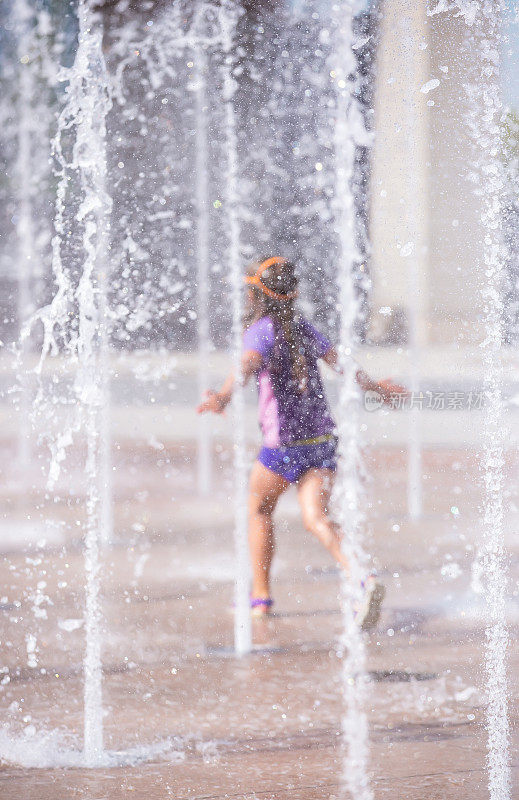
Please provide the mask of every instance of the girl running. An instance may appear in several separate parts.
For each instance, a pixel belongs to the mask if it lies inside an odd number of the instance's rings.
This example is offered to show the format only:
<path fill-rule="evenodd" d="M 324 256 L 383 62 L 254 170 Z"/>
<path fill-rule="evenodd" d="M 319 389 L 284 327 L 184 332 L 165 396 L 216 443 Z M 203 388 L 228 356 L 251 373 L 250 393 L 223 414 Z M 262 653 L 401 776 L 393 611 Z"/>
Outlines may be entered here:
<path fill-rule="evenodd" d="M 349 574 L 349 564 L 341 549 L 342 532 L 329 516 L 328 509 L 336 464 L 336 445 L 335 426 L 326 399 L 318 367 L 319 358 L 338 372 L 338 353 L 331 343 L 306 320 L 295 315 L 294 301 L 298 293 L 294 265 L 282 257 L 272 257 L 251 265 L 245 279 L 248 289 L 241 369 L 243 384 L 255 375 L 259 394 L 259 420 L 263 438 L 263 445 L 253 466 L 250 477 L 249 512 L 249 541 L 253 579 L 251 605 L 253 616 L 268 615 L 273 604 L 270 587 L 270 573 L 274 550 L 273 512 L 280 497 L 291 484 L 296 484 L 304 525 L 327 549 L 338 564 Z M 363 583 L 364 602 L 355 615 L 358 623 L 365 630 L 377 623 L 385 588 L 369 575 Z M 209 391 L 197 409 L 200 414 L 210 411 L 221 415 L 230 401 L 236 379 L 231 373 L 219 392 Z M 356 379 L 363 390 L 376 390 L 387 403 L 392 393 L 404 390 L 388 381 L 375 382 L 361 370 L 357 370 Z"/>

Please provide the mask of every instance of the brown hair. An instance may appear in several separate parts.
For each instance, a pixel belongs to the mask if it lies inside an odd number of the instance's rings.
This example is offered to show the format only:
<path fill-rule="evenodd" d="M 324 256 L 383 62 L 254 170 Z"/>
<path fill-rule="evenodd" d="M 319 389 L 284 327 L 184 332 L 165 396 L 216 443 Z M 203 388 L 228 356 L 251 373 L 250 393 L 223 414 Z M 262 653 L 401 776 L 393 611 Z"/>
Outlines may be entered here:
<path fill-rule="evenodd" d="M 267 257 L 249 265 L 246 276 L 252 277 L 261 272 L 261 281 L 249 285 L 249 298 L 243 319 L 246 328 L 264 316 L 269 316 L 273 319 L 276 335 L 276 343 L 279 347 L 284 339 L 289 348 L 293 377 L 301 394 L 306 390 L 308 381 L 308 367 L 304 352 L 303 342 L 295 321 L 294 300 L 297 293 L 297 280 L 294 264 L 287 260 Z M 261 269 L 268 260 L 274 262 L 266 269 Z"/>

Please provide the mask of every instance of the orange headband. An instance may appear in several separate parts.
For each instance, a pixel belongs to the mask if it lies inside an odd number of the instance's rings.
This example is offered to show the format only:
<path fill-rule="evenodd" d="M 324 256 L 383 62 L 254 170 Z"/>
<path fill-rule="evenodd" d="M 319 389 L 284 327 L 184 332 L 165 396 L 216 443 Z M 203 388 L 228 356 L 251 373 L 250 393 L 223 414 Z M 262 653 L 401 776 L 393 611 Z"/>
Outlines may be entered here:
<path fill-rule="evenodd" d="M 261 275 L 271 266 L 278 264 L 286 263 L 287 259 L 280 257 L 272 257 L 262 262 L 259 266 L 254 276 L 245 276 L 245 282 L 256 287 L 270 298 L 281 301 L 287 301 L 293 299 L 299 294 L 295 291 L 285 294 L 278 293 L 267 287 L 261 280 Z"/>

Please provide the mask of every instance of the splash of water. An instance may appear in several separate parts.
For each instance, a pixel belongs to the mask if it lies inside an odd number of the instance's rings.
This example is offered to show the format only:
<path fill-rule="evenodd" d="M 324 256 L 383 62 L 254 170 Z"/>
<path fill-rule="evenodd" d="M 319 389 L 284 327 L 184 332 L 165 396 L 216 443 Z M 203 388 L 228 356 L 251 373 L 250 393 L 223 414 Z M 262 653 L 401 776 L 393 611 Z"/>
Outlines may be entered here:
<path fill-rule="evenodd" d="M 46 357 L 64 352 L 74 370 L 74 402 L 76 416 L 67 429 L 59 431 L 51 445 L 51 461 L 48 484 L 51 488 L 57 480 L 67 447 L 72 443 L 74 434 L 84 434 L 87 446 L 85 470 L 86 482 L 86 522 L 84 546 L 85 577 L 85 621 L 86 643 L 84 663 L 84 763 L 92 767 L 103 760 L 101 630 L 101 612 L 99 599 L 100 543 L 109 536 L 102 529 L 107 523 L 106 446 L 107 366 L 106 357 L 107 315 L 105 291 L 106 285 L 106 260 L 111 200 L 106 191 L 106 116 L 111 106 L 108 78 L 102 48 L 102 33 L 87 0 L 80 0 L 78 8 L 79 30 L 77 51 L 73 67 L 62 70 L 61 79 L 68 82 L 64 106 L 58 120 L 58 132 L 54 141 L 54 151 L 59 167 L 55 214 L 52 267 L 57 290 L 50 304 L 36 313 L 26 329 L 26 336 L 37 319 L 43 324 L 43 344 L 39 367 L 40 372 Z M 70 190 L 72 176 L 79 176 L 79 202 L 75 219 L 81 234 L 81 250 L 77 253 L 78 263 L 64 263 L 62 249 L 65 241 L 67 204 L 75 202 Z M 67 157 L 71 133 L 74 137 L 69 161 Z M 39 388 L 39 399 L 44 410 L 43 388 Z M 51 414 L 55 397 L 49 400 Z"/>
<path fill-rule="evenodd" d="M 509 637 L 506 619 L 506 597 L 508 577 L 508 559 L 505 544 L 504 509 L 504 474 L 507 433 L 502 392 L 503 370 L 501 349 L 504 335 L 504 308 L 503 303 L 505 250 L 503 238 L 503 201 L 506 186 L 500 128 L 504 110 L 500 91 L 501 83 L 500 67 L 501 25 L 504 8 L 503 2 L 467 1 L 448 4 L 466 19 L 467 31 L 465 46 L 474 58 L 475 81 L 465 87 L 468 101 L 467 124 L 474 143 L 474 175 L 477 193 L 480 199 L 482 229 L 481 292 L 485 337 L 482 343 L 485 397 L 483 439 L 480 463 L 483 479 L 483 537 L 473 569 L 473 579 L 483 591 L 485 602 L 486 641 L 485 647 L 487 754 L 489 796 L 493 800 L 508 800 L 511 796 L 510 742 L 507 665 Z"/>
<path fill-rule="evenodd" d="M 0 759 L 4 762 L 13 763 L 28 768 L 44 769 L 81 767 L 85 765 L 85 755 L 75 737 L 68 733 L 59 730 L 47 731 L 40 731 L 33 725 L 26 726 L 21 734 L 12 727 L 4 723 L 0 728 Z M 166 761 L 170 763 L 181 763 L 185 758 L 185 749 L 190 743 L 176 737 L 172 737 L 147 744 L 141 744 L 122 750 L 103 750 L 95 765 L 110 768 L 128 766 L 135 766 L 147 762 Z"/>
<path fill-rule="evenodd" d="M 499 55 L 499 28 L 503 3 L 482 3 L 475 20 L 477 27 L 474 35 L 481 75 L 479 83 L 480 111 L 478 143 L 481 155 L 482 219 L 484 232 L 482 300 L 485 318 L 485 340 L 483 344 L 485 405 L 484 446 L 481 461 L 485 491 L 483 506 L 484 537 L 482 562 L 487 610 L 485 665 L 487 684 L 486 720 L 488 736 L 488 783 L 491 800 L 507 800 L 511 795 L 508 700 L 507 655 L 509 636 L 506 623 L 506 600 L 508 565 L 505 546 L 504 513 L 504 455 L 506 443 L 506 431 L 502 393 L 503 375 L 501 348 L 503 337 L 503 297 L 504 257 L 502 235 L 502 202 L 505 184 L 501 154 L 500 122 L 504 111 L 498 88 L 500 84 Z"/>
<path fill-rule="evenodd" d="M 194 194 L 189 214 L 183 220 L 184 238 L 175 242 L 175 251 L 182 253 L 174 281 L 162 271 L 161 286 L 171 291 L 167 311 L 168 315 L 188 303 L 191 295 L 197 314 L 188 311 L 191 320 L 196 317 L 198 352 L 198 386 L 200 395 L 208 386 L 208 358 L 211 342 L 208 317 L 211 276 L 209 268 L 211 248 L 219 234 L 231 241 L 234 236 L 231 216 L 215 212 L 208 200 L 212 183 L 221 180 L 220 163 L 214 168 L 208 152 L 214 154 L 215 144 L 208 141 L 208 126 L 218 119 L 217 130 L 223 130 L 221 160 L 225 165 L 236 142 L 234 108 L 232 112 L 232 124 L 228 124 L 229 104 L 215 102 L 219 88 L 212 65 L 219 59 L 222 46 L 221 18 L 230 11 L 204 1 L 194 5 L 187 2 L 180 2 L 153 20 L 143 34 L 133 26 L 119 32 L 111 49 L 114 60 L 114 95 L 126 120 L 123 132 L 132 127 L 136 114 L 134 69 L 139 75 L 139 82 L 146 87 L 145 98 L 153 100 L 164 93 L 163 103 L 175 106 L 175 115 L 165 120 L 168 105 L 162 107 L 160 117 L 172 129 L 167 141 L 172 151 L 168 153 L 168 178 L 164 180 L 164 193 L 175 183 L 181 183 L 190 204 L 191 178 L 178 158 L 178 152 L 193 145 L 186 138 L 182 144 L 183 126 L 176 125 L 177 116 L 189 118 L 195 112 L 193 159 L 195 171 Z M 211 421 L 202 415 L 197 428 L 197 484 L 200 495 L 208 495 L 211 483 Z M 124 235 L 134 250 L 148 251 L 139 260 L 153 261 L 153 247 L 148 233 L 155 222 L 145 210 L 148 223 L 144 228 L 147 232 L 143 237 L 141 219 L 137 222 L 140 230 L 131 231 L 132 221 L 125 215 Z M 160 309 L 160 296 L 152 276 L 142 317 L 145 326 Z M 169 210 L 163 210 L 157 218 L 177 217 Z M 128 258 L 122 242 L 122 260 L 133 264 L 134 258 Z M 155 142 L 162 161 L 163 142 Z M 186 231 L 195 230 L 192 239 L 186 239 Z M 175 104 L 171 103 L 171 94 L 175 93 Z M 127 309 L 121 304 L 122 312 L 128 314 Z M 194 263 L 190 263 L 190 255 L 194 255 Z M 189 189 L 183 181 L 190 181 Z M 131 76 L 126 82 L 126 73 Z M 196 277 L 191 285 L 193 273 Z"/>
<path fill-rule="evenodd" d="M 11 25 L 16 37 L 15 115 L 13 137 L 16 142 L 16 157 L 13 176 L 17 209 L 15 216 L 16 251 L 14 264 L 17 287 L 17 315 L 20 334 L 27 319 L 36 306 L 35 296 L 45 257 L 44 246 L 50 233 L 50 221 L 38 205 L 40 197 L 46 192 L 49 173 L 51 111 L 47 104 L 50 100 L 50 88 L 56 80 L 56 69 L 49 69 L 50 50 L 48 19 L 45 13 L 37 14 L 35 8 L 24 0 L 11 4 Z M 18 420 L 17 431 L 17 462 L 22 488 L 26 487 L 31 468 L 31 444 L 32 422 L 31 415 L 33 384 L 28 369 L 30 342 L 20 337 L 16 345 L 17 390 L 15 394 Z M 35 588 L 31 583 L 37 580 L 37 565 L 32 563 L 32 581 L 28 574 L 25 592 L 34 618 L 32 632 L 26 635 L 27 665 L 32 668 L 37 667 L 40 649 L 38 645 L 38 621 L 47 614 L 42 607 L 41 580 Z"/>
<path fill-rule="evenodd" d="M 20 73 L 19 90 L 18 134 L 18 153 L 16 169 L 19 194 L 19 204 L 16 227 L 19 250 L 17 262 L 17 274 L 18 284 L 17 291 L 18 317 L 21 326 L 31 312 L 30 288 L 31 273 L 34 268 L 35 256 L 35 234 L 33 221 L 32 200 L 33 193 L 31 164 L 32 113 L 31 104 L 35 93 L 33 64 L 24 62 L 30 58 L 29 52 L 34 60 L 31 32 L 34 22 L 30 7 L 23 1 L 13 5 L 15 25 L 19 32 L 17 54 Z M 20 467 L 26 471 L 29 463 L 30 453 L 29 425 L 30 417 L 29 412 L 30 402 L 29 389 L 22 366 L 20 381 L 20 422 L 18 456 Z"/>
<path fill-rule="evenodd" d="M 244 397 L 241 375 L 243 296 L 243 278 L 240 260 L 240 223 L 238 215 L 238 148 L 234 104 L 233 99 L 237 86 L 232 74 L 233 59 L 232 54 L 234 32 L 241 7 L 232 0 L 223 0 L 220 10 L 221 38 L 223 55 L 222 76 L 225 111 L 225 135 L 227 155 L 227 176 L 225 186 L 225 207 L 228 219 L 229 245 L 229 270 L 232 287 L 233 320 L 232 325 L 234 373 L 237 379 L 233 397 L 234 467 L 235 485 L 235 528 L 234 532 L 236 560 L 235 587 L 235 617 L 234 632 L 236 653 L 241 656 L 251 651 L 252 646 L 251 623 L 249 600 L 249 579 L 250 572 L 247 539 L 248 522 L 247 517 L 247 470 L 245 440 Z"/>
<path fill-rule="evenodd" d="M 204 181 L 211 187 L 211 180 L 219 174 L 220 158 L 215 159 L 216 140 L 213 136 L 205 145 L 209 154 L 207 176 L 195 165 L 204 155 L 199 143 L 204 131 L 195 123 L 201 74 L 207 99 L 206 124 L 211 126 L 216 115 L 223 116 L 223 104 L 216 102 L 219 69 L 200 70 L 200 60 L 206 53 L 209 63 L 214 51 L 220 51 L 217 5 L 207 0 L 197 3 L 179 0 L 146 23 L 141 16 L 118 28 L 110 28 L 109 64 L 114 75 L 114 98 L 118 103 L 110 116 L 111 142 L 122 142 L 115 149 L 124 165 L 112 172 L 117 188 L 117 208 L 112 239 L 120 264 L 113 291 L 119 300 L 115 308 L 118 318 L 118 336 L 127 340 L 139 338 L 146 350 L 155 340 L 170 343 L 174 336 L 176 347 L 190 347 L 191 339 L 205 338 L 206 313 L 200 313 L 204 300 L 200 270 L 209 260 L 203 256 L 203 239 L 210 253 L 218 249 L 223 237 L 224 217 L 208 200 L 207 191 L 203 197 L 204 213 L 199 213 Z M 142 153 L 148 166 L 145 172 L 138 170 L 133 154 L 136 148 Z M 161 189 L 150 197 L 149 180 L 154 180 Z M 209 292 L 215 290 L 212 271 L 208 269 Z M 199 461 L 201 483 L 206 466 L 205 457 Z M 211 297 L 213 308 L 218 296 L 216 291 Z M 208 218 L 207 230 L 203 231 L 204 215 Z"/>
<path fill-rule="evenodd" d="M 25 323 L 37 305 L 34 299 L 45 258 L 43 249 L 50 236 L 50 221 L 37 206 L 39 198 L 45 191 L 49 176 L 49 161 L 50 157 L 49 134 L 53 121 L 50 107 L 51 89 L 55 84 L 56 72 L 51 56 L 50 28 L 47 14 L 41 10 L 37 13 L 35 8 L 25 0 L 12 3 L 11 20 L 17 41 L 16 55 L 17 69 L 16 114 L 16 131 L 17 153 L 14 172 L 17 209 L 15 225 L 17 245 L 16 261 L 17 307 L 20 335 Z M 25 361 L 30 344 L 21 334 L 17 361 L 19 392 L 18 464 L 24 473 L 28 470 L 30 461 L 31 407 L 31 386 Z"/>
<path fill-rule="evenodd" d="M 83 225 L 83 245 L 85 257 L 76 293 L 79 323 L 77 344 L 78 364 L 76 391 L 84 405 L 84 421 L 87 444 L 86 474 L 88 485 L 86 504 L 87 518 L 85 541 L 86 605 L 86 651 L 84 661 L 84 754 L 86 764 L 93 765 L 100 759 L 103 749 L 101 636 L 100 632 L 101 614 L 99 599 L 99 548 L 103 537 L 101 529 L 99 478 L 101 471 L 101 420 L 104 397 L 102 384 L 99 392 L 99 371 L 103 364 L 100 345 L 106 322 L 105 298 L 96 289 L 99 272 L 106 267 L 100 260 L 105 256 L 111 203 L 106 191 L 106 116 L 111 105 L 108 88 L 109 84 L 102 48 L 102 31 L 95 22 L 88 0 L 80 0 L 78 9 L 79 25 L 78 47 L 75 62 L 69 75 L 66 116 L 76 127 L 76 140 L 74 148 L 74 161 L 80 174 L 83 197 L 78 212 L 78 219 Z"/>
<path fill-rule="evenodd" d="M 478 13 L 480 4 L 480 0 L 437 0 L 436 4 L 431 6 L 427 13 L 431 16 L 449 11 L 453 11 L 457 12 L 457 16 L 462 16 L 467 24 L 471 26 L 476 20 Z"/>
<path fill-rule="evenodd" d="M 360 505 L 359 467 L 361 458 L 358 439 L 359 421 L 359 403 L 355 364 L 351 358 L 352 345 L 356 338 L 355 327 L 360 311 L 354 276 L 355 265 L 361 261 L 357 245 L 353 188 L 356 145 L 369 145 L 370 139 L 365 127 L 359 103 L 355 93 L 357 86 L 357 65 L 354 51 L 353 18 L 358 5 L 352 0 L 333 5 L 334 46 L 330 59 L 330 68 L 335 90 L 335 115 L 333 120 L 335 165 L 334 217 L 339 249 L 338 259 L 339 265 L 338 275 L 341 318 L 340 337 L 340 361 L 343 372 L 339 401 L 338 427 L 340 464 L 336 492 L 339 520 L 345 533 L 342 546 L 350 562 L 350 580 L 342 579 L 343 634 L 340 648 L 343 664 L 343 689 L 346 707 L 343 723 L 343 733 L 347 748 L 344 766 L 344 782 L 355 800 L 372 800 L 373 796 L 368 775 L 369 735 L 365 706 L 369 680 L 366 670 L 366 654 L 362 634 L 354 619 L 353 604 L 360 601 L 361 581 L 366 574 L 367 558 L 362 541 L 362 515 Z"/>
<path fill-rule="evenodd" d="M 485 671 L 488 787 L 491 800 L 509 800 L 511 795 L 510 740 L 507 664 L 509 637 L 506 619 L 506 599 L 508 576 L 508 559 L 505 544 L 504 511 L 504 474 L 507 433 L 502 392 L 503 370 L 501 351 L 504 335 L 504 274 L 505 252 L 503 232 L 503 205 L 506 189 L 500 127 L 504 111 L 501 92 L 500 48 L 502 44 L 501 25 L 505 3 L 482 0 L 440 0 L 429 11 L 430 15 L 450 11 L 463 18 L 466 24 L 465 49 L 472 56 L 474 76 L 472 82 L 465 85 L 466 98 L 465 109 L 468 131 L 474 143 L 473 177 L 481 204 L 482 242 L 481 277 L 481 293 L 485 337 L 482 343 L 485 399 L 480 466 L 483 479 L 483 535 L 472 569 L 472 591 L 485 597 L 483 616 L 486 622 Z"/>
<path fill-rule="evenodd" d="M 209 253 L 208 172 L 207 105 L 206 87 L 207 59 L 202 43 L 193 50 L 193 59 L 196 81 L 196 187 L 197 229 L 197 311 L 198 333 L 198 394 L 199 398 L 209 385 L 208 362 L 210 347 L 209 316 Z M 208 496 L 211 488 L 211 428 L 206 414 L 199 421 L 197 455 L 197 480 L 199 493 L 203 496 Z"/>

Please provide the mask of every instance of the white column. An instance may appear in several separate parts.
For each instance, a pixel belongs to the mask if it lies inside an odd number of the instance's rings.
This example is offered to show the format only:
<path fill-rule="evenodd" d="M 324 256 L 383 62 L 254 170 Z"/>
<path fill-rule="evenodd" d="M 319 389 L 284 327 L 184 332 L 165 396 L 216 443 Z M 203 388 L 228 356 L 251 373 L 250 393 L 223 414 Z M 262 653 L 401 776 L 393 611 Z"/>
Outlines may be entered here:
<path fill-rule="evenodd" d="M 372 284 L 373 324 L 375 336 L 380 323 L 388 318 L 378 314 L 380 308 L 402 308 L 413 326 L 417 346 L 424 346 L 428 340 L 428 229 L 428 175 L 427 162 L 428 132 L 427 95 L 419 90 L 429 81 L 426 3 L 409 0 L 383 0 L 380 36 L 376 66 L 376 86 L 374 106 L 376 135 L 373 149 L 370 200 L 370 236 L 372 247 L 371 270 Z M 411 264 L 415 273 L 410 281 Z M 409 319 L 411 309 L 413 318 Z"/>
<path fill-rule="evenodd" d="M 408 331 L 408 366 L 407 385 L 415 402 L 420 389 L 421 350 L 428 342 L 429 321 L 428 292 L 428 213 L 428 93 L 435 88 L 428 73 L 427 38 L 427 12 L 425 3 L 416 3 L 412 0 L 385 0 L 382 7 L 383 19 L 377 65 L 377 85 L 375 109 L 376 140 L 374 149 L 371 194 L 371 237 L 373 245 L 372 274 L 374 320 L 390 320 L 396 309 L 403 309 Z M 415 403 L 409 411 L 407 504 L 410 517 L 415 520 L 422 514 L 422 468 L 419 408 Z M 379 308 L 386 308 L 386 314 L 379 314 Z"/>

